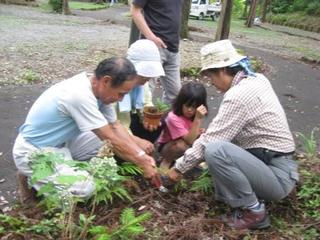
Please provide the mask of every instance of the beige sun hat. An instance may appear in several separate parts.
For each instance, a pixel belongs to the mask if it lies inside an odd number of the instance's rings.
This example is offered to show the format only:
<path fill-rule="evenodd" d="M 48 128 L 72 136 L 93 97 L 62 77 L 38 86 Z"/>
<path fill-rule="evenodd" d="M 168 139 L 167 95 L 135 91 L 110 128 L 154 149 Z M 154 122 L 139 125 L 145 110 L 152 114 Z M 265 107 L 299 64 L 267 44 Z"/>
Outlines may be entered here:
<path fill-rule="evenodd" d="M 201 48 L 201 64 L 202 68 L 201 71 L 214 68 L 220 68 L 224 67 L 229 66 L 247 57 L 239 54 L 233 46 L 230 40 L 223 40 L 212 43 L 210 43 Z"/>

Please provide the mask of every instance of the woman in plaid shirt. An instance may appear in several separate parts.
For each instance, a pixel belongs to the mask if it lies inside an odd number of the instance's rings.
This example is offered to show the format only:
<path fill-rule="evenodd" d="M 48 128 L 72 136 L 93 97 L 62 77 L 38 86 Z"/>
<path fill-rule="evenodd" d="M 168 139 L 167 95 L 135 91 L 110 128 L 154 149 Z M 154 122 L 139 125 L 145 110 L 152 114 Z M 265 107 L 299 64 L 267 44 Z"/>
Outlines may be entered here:
<path fill-rule="evenodd" d="M 298 180 L 297 163 L 292 159 L 295 146 L 288 124 L 285 113 L 268 79 L 261 74 L 254 73 L 251 69 L 249 61 L 247 57 L 239 55 L 228 39 L 205 45 L 201 50 L 201 57 L 202 71 L 205 76 L 209 77 L 213 85 L 219 90 L 225 93 L 217 115 L 212 121 L 205 133 L 200 136 L 181 158 L 177 160 L 175 166 L 169 170 L 169 178 L 173 181 L 178 181 L 185 172 L 205 160 L 214 179 L 216 199 L 224 202 L 236 209 L 231 216 L 223 216 L 222 220 L 231 227 L 237 229 L 261 229 L 271 226 L 266 212 L 265 205 L 260 201 L 276 201 L 284 198 L 293 190 Z"/>

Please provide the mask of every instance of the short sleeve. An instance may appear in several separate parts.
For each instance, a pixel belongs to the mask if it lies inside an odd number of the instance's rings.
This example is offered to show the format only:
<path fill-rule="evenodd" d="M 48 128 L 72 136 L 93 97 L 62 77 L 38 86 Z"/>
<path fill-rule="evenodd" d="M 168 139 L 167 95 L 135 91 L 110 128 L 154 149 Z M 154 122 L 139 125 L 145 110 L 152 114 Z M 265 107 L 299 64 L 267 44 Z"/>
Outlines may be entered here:
<path fill-rule="evenodd" d="M 94 130 L 102 127 L 108 124 L 107 120 L 99 109 L 97 100 L 95 98 L 89 97 L 86 98 L 79 95 L 75 95 L 71 96 L 62 95 L 58 102 L 60 110 L 65 114 L 70 117 L 75 121 L 81 132 Z"/>
<path fill-rule="evenodd" d="M 188 134 L 189 130 L 186 126 L 185 120 L 184 120 L 180 117 L 175 115 L 171 112 L 166 120 L 167 127 L 169 132 L 172 139 L 173 140 L 175 140 L 184 136 Z"/>
<path fill-rule="evenodd" d="M 117 118 L 117 116 L 114 106 L 111 104 L 102 104 L 99 108 L 99 109 L 105 118 L 109 123 L 113 123 L 116 122 Z"/>

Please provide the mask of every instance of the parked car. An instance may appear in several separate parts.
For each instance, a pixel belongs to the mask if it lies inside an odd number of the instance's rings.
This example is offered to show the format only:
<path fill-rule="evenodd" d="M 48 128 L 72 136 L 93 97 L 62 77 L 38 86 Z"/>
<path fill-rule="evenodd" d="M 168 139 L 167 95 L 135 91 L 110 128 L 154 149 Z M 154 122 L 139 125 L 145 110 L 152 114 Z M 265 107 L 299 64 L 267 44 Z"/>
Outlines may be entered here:
<path fill-rule="evenodd" d="M 191 8 L 189 16 L 191 16 L 195 17 L 200 20 L 202 20 L 206 17 L 212 17 L 210 18 L 214 21 L 216 17 L 218 17 L 221 11 L 221 2 L 219 1 L 216 2 L 212 4 L 211 5 L 209 0 L 192 0 Z"/>

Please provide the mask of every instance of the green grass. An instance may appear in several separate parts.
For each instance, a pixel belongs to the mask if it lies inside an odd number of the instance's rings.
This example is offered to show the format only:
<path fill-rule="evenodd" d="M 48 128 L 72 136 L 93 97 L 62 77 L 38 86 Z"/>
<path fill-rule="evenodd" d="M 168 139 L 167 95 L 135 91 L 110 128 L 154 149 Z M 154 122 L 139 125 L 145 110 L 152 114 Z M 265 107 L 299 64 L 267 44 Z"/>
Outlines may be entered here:
<path fill-rule="evenodd" d="M 7 25 L 8 26 L 21 27 L 21 25 L 26 23 L 27 22 L 29 21 L 27 20 L 23 20 L 19 18 L 12 16 L 0 15 L 0 22 L 2 23 L 6 23 Z"/>
<path fill-rule="evenodd" d="M 230 34 L 236 35 L 239 34 L 244 34 L 252 37 L 267 38 L 267 39 L 276 37 L 281 35 L 280 33 L 268 30 L 263 29 L 258 27 L 253 27 L 249 28 L 245 26 L 245 22 L 246 21 L 235 18 L 234 17 L 231 21 L 231 25 Z M 210 18 L 200 21 L 202 20 L 195 20 L 192 18 L 189 19 L 189 23 L 191 26 L 198 27 L 209 27 L 212 29 L 216 30 L 217 28 L 218 19 L 214 21 L 213 22 Z"/>
<path fill-rule="evenodd" d="M 100 4 L 85 2 L 79 2 L 69 1 L 69 6 L 71 10 L 96 10 L 108 8 L 109 5 L 104 3 Z"/>
<path fill-rule="evenodd" d="M 96 10 L 105 9 L 109 7 L 109 4 L 103 3 L 99 4 L 87 2 L 81 2 L 69 1 L 69 6 L 71 10 Z M 48 4 L 48 1 L 40 0 L 39 3 L 40 1 L 39 5 L 40 9 L 46 12 L 50 12 L 52 11 L 52 7 Z"/>
<path fill-rule="evenodd" d="M 302 13 L 295 13 L 287 14 L 289 13 L 285 14 L 273 14 L 275 15 L 269 14 L 267 17 L 267 21 L 273 24 L 288 26 L 305 30 L 315 32 L 320 32 L 320 17 L 313 16 L 309 16 Z"/>
<path fill-rule="evenodd" d="M 305 58 L 306 56 L 306 58 L 318 61 L 320 61 L 320 52 L 318 52 L 311 48 L 305 47 L 299 46 L 301 47 L 294 47 L 293 50 L 297 52 L 302 53 Z"/>

